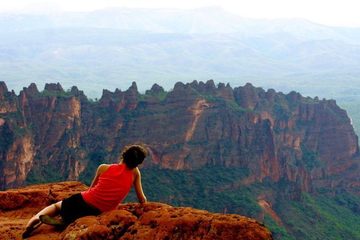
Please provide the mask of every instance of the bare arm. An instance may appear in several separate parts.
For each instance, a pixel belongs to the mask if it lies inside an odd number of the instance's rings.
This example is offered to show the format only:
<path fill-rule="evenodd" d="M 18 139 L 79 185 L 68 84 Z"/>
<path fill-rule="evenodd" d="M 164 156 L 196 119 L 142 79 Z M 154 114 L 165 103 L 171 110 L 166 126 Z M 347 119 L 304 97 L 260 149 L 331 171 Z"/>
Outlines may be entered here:
<path fill-rule="evenodd" d="M 145 195 L 144 194 L 142 187 L 141 178 L 141 174 L 139 169 L 135 167 L 134 172 L 135 177 L 134 182 L 134 186 L 137 197 L 139 202 L 142 203 L 146 203 L 147 201 L 147 199 Z"/>
<path fill-rule="evenodd" d="M 97 184 L 99 176 L 109 168 L 109 165 L 105 164 L 101 164 L 100 166 L 99 164 L 98 170 L 97 168 L 96 174 L 93 179 L 92 184 L 91 182 L 90 188 L 94 187 Z"/>

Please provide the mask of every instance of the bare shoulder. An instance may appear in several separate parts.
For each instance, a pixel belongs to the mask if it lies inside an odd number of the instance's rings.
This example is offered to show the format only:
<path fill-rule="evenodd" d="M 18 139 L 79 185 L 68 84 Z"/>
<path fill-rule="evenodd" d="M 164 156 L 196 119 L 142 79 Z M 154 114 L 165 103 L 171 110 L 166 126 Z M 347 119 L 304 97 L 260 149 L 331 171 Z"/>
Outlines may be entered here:
<path fill-rule="evenodd" d="M 135 177 L 136 175 L 136 177 L 140 175 L 140 171 L 138 167 L 137 167 L 132 170 L 134 174 Z"/>
<path fill-rule="evenodd" d="M 110 164 L 103 164 L 99 165 L 99 166 L 97 170 L 98 174 L 100 174 L 106 171 L 110 166 Z"/>

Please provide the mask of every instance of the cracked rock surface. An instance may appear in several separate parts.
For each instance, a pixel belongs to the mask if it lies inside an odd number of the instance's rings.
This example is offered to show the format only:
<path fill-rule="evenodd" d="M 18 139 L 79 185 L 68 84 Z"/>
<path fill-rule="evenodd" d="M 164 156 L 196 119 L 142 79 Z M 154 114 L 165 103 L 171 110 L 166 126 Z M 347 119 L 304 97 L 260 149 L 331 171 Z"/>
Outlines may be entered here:
<path fill-rule="evenodd" d="M 249 240 L 272 239 L 270 231 L 265 227 L 253 219 L 233 214 L 218 214 L 187 207 L 174 207 L 161 203 L 152 202 L 145 204 L 130 203 L 119 205 L 116 210 L 103 213 L 98 216 L 89 216 L 78 219 L 63 230 L 43 225 L 36 229 L 30 239 L 57 239 L 70 240 L 79 239 L 83 240 L 112 239 L 126 240 L 135 239 L 149 240 L 160 239 L 168 240 L 173 239 L 240 239 Z M 21 234 L 28 219 L 40 209 L 50 203 L 61 199 L 76 192 L 82 191 L 86 186 L 76 182 L 63 182 L 61 183 L 36 185 L 25 188 L 0 192 L 0 210 L 1 216 L 0 239 L 21 239 Z M 19 203 L 14 204 L 14 200 Z"/>

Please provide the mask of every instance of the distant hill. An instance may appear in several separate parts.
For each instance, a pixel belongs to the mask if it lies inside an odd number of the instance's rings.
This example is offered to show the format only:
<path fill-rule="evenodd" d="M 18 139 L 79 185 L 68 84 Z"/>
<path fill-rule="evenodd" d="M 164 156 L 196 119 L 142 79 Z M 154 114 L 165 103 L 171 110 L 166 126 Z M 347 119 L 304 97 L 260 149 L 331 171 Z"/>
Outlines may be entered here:
<path fill-rule="evenodd" d="M 102 89 L 126 88 L 133 81 L 141 82 L 142 91 L 151 87 L 154 81 L 169 89 L 178 81 L 218 79 L 223 82 L 228 82 L 235 86 L 249 81 L 266 88 L 275 87 L 282 91 L 290 91 L 296 89 L 306 95 L 340 99 L 354 97 L 358 100 L 358 94 L 345 95 L 344 92 L 360 88 L 359 76 L 360 46 L 360 29 L 324 26 L 301 19 L 275 20 L 258 20 L 243 18 L 218 8 L 203 8 L 191 10 L 114 8 L 87 13 L 59 13 L 55 15 L 22 15 L 0 14 L 0 80 L 7 81 L 10 89 L 20 90 L 20 86 L 29 85 L 32 81 L 44 86 L 46 82 L 62 82 L 65 88 L 76 85 L 82 88 L 91 98 L 99 97 Z"/>

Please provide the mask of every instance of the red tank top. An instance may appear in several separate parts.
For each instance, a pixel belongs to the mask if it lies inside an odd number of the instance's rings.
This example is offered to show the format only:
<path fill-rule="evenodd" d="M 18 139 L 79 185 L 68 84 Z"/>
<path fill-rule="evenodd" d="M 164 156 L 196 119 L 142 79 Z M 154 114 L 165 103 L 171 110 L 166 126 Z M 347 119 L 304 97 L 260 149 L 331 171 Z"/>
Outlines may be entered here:
<path fill-rule="evenodd" d="M 102 212 L 111 210 L 115 209 L 118 204 L 122 202 L 129 192 L 131 188 L 133 181 L 133 171 L 129 169 L 123 164 L 112 164 L 106 171 L 99 176 L 97 184 L 88 190 L 81 193 L 84 200 L 91 205 L 97 208 Z"/>

